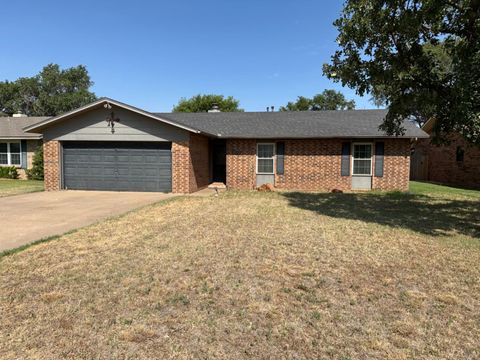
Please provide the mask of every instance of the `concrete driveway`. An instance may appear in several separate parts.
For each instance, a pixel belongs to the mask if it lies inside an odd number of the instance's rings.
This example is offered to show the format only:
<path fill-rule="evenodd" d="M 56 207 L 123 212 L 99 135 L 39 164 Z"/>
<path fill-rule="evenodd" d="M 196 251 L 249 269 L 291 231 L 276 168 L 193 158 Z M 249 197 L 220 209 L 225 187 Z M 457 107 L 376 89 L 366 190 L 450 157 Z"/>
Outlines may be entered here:
<path fill-rule="evenodd" d="M 74 229 L 85 226 L 112 216 L 118 215 L 143 206 L 174 196 L 173 194 L 156 193 L 124 192 L 78 191 L 60 191 L 58 192 L 41 192 L 0 198 L 0 251 L 14 248 L 50 236 L 59 235 Z"/>

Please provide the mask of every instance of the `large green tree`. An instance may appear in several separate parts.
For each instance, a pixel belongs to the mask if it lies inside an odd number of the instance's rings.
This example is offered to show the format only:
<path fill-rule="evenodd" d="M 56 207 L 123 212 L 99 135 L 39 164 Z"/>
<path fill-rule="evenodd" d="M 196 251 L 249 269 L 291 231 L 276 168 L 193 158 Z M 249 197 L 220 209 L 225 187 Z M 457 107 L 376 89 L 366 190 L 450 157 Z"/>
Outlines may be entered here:
<path fill-rule="evenodd" d="M 31 116 L 53 116 L 64 113 L 94 101 L 96 98 L 95 94 L 89 90 L 93 83 L 90 79 L 87 69 L 82 65 L 62 70 L 57 64 L 49 64 L 42 69 L 39 74 L 32 77 L 23 77 L 11 82 L 9 81 L 0 82 L 0 111 L 9 115 L 18 112 Z"/>
<path fill-rule="evenodd" d="M 340 92 L 331 89 L 327 89 L 320 94 L 315 95 L 313 98 L 309 98 L 301 96 L 299 96 L 295 102 L 288 102 L 286 106 L 280 107 L 280 111 L 309 111 L 332 110 L 351 110 L 355 108 L 355 104 L 354 100 L 347 100 L 344 95 Z"/>
<path fill-rule="evenodd" d="M 217 105 L 220 111 L 225 112 L 236 112 L 244 110 L 239 108 L 239 101 L 231 96 L 226 97 L 222 95 L 213 95 L 215 94 L 203 95 L 199 94 L 188 99 L 184 98 L 181 98 L 178 104 L 173 108 L 173 112 L 206 112 L 212 109 L 213 105 Z"/>
<path fill-rule="evenodd" d="M 480 143 L 480 0 L 346 0 L 341 17 L 334 22 L 339 31 L 338 39 L 339 49 L 333 56 L 330 63 L 324 65 L 324 72 L 329 78 L 355 89 L 359 95 L 371 94 L 377 103 L 388 105 L 388 114 L 381 128 L 391 134 L 403 133 L 402 119 L 411 118 L 422 124 L 431 117 L 436 118 L 435 135 L 436 140 L 445 140 L 451 132 L 459 132 L 471 143 Z"/>

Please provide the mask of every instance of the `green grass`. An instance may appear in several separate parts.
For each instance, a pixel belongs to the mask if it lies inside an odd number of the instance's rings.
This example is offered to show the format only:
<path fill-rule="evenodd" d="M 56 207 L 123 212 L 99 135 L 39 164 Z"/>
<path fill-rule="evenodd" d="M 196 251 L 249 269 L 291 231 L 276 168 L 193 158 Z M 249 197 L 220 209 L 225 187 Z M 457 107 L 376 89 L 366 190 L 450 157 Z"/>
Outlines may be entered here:
<path fill-rule="evenodd" d="M 0 179 L 0 197 L 3 197 L 15 195 L 27 193 L 43 191 L 44 189 L 44 182 L 35 180 L 18 180 L 4 179 Z"/>
<path fill-rule="evenodd" d="M 21 246 L 11 249 L 0 251 L 0 260 L 4 257 L 12 255 L 18 253 L 27 249 L 33 246 L 47 242 L 57 239 L 58 239 L 62 236 L 69 234 L 67 233 L 66 233 L 62 235 L 55 235 L 37 240 Z M 72 230 L 75 231 L 77 230 Z"/>
<path fill-rule="evenodd" d="M 449 186 L 440 185 L 429 183 L 424 182 L 410 181 L 410 192 L 414 194 L 424 194 L 439 196 L 455 197 L 476 198 L 480 199 L 480 191 L 476 190 L 472 190 L 457 188 Z"/>

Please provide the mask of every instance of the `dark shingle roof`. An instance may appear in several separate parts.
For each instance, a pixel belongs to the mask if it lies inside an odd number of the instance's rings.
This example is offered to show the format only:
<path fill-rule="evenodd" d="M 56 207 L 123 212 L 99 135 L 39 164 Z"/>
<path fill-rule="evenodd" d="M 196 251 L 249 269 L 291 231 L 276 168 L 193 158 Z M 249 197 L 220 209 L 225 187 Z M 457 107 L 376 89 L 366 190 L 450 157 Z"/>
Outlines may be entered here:
<path fill-rule="evenodd" d="M 226 138 L 262 138 L 266 139 L 281 138 L 361 138 L 388 137 L 385 133 L 381 132 L 378 128 L 387 113 L 387 110 L 342 110 L 338 111 L 312 111 L 290 112 L 251 112 L 209 113 L 153 113 L 157 116 L 201 131 L 205 133 Z M 402 137 L 408 138 L 423 137 L 428 137 L 428 135 L 408 120 L 404 122 L 405 133 Z"/>
<path fill-rule="evenodd" d="M 0 117 L 0 139 L 40 139 L 43 135 L 36 133 L 32 133 L 24 132 L 23 128 L 34 124 L 44 120 L 49 117 Z"/>
<path fill-rule="evenodd" d="M 94 102 L 72 111 L 55 117 L 47 118 L 10 118 L 12 123 L 19 120 L 29 122 L 23 124 L 15 123 L 16 129 L 5 127 L 0 129 L 0 135 L 17 133 L 23 136 L 32 134 L 23 132 L 22 127 L 28 131 L 37 132 L 48 126 L 92 109 L 101 107 L 107 102 L 112 105 L 121 107 L 186 130 L 224 138 L 286 139 L 291 138 L 381 138 L 390 137 L 378 129 L 387 114 L 387 110 L 350 110 L 328 111 L 280 112 L 274 112 L 186 113 L 153 113 L 107 98 L 102 98 Z M 410 122 L 405 121 L 403 125 L 406 131 L 401 137 L 408 138 L 425 138 L 429 135 Z"/>

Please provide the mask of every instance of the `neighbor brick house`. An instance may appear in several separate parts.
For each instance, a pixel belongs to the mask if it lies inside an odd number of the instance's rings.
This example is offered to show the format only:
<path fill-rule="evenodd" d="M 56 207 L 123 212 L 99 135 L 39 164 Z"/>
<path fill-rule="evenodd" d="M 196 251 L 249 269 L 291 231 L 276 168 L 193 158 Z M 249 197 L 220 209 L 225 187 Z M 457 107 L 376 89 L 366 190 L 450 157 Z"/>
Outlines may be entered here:
<path fill-rule="evenodd" d="M 26 133 L 23 128 L 45 119 L 41 117 L 27 117 L 24 115 L 16 114 L 11 117 L 0 117 L 0 167 L 5 166 L 12 166 L 16 167 L 20 178 L 25 180 L 26 176 L 26 170 L 32 167 L 33 155 L 35 151 L 42 143 L 42 135 L 37 133 Z"/>
<path fill-rule="evenodd" d="M 480 188 L 480 146 L 470 144 L 458 134 L 452 134 L 448 144 L 438 145 L 432 144 L 430 139 L 421 139 L 415 143 L 414 150 L 411 161 L 411 176 L 412 180 L 428 181 L 451 185 L 473 188 Z M 422 128 L 427 134 L 433 135 L 435 120 L 431 118 Z"/>
<path fill-rule="evenodd" d="M 24 130 L 43 134 L 46 190 L 77 189 L 151 191 L 162 191 L 178 193 L 192 193 L 207 186 L 212 182 L 224 182 L 229 189 L 252 189 L 264 183 L 270 183 L 281 189 L 302 190 L 368 190 L 372 189 L 391 190 L 408 190 L 411 139 L 429 136 L 409 122 L 405 122 L 405 135 L 397 137 L 388 136 L 377 129 L 387 112 L 383 110 L 365 110 L 347 111 L 223 113 L 219 112 L 191 113 L 151 113 L 105 97 L 96 102 L 57 117 L 46 118 Z"/>

